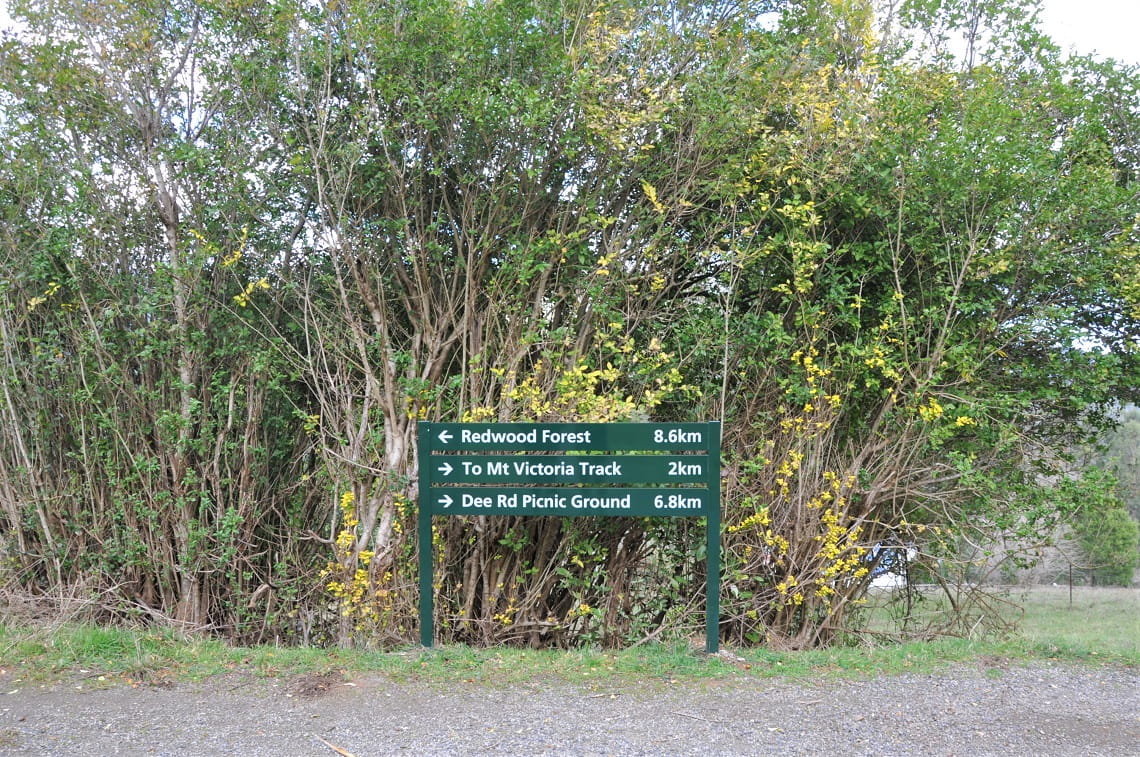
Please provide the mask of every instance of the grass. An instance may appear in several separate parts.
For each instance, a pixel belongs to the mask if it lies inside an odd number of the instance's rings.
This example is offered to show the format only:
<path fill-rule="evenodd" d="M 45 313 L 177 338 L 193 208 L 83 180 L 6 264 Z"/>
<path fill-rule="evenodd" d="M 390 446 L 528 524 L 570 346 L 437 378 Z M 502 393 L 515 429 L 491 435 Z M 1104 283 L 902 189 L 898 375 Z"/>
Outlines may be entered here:
<path fill-rule="evenodd" d="M 1014 591 L 1012 598 L 1022 604 L 1025 613 L 1020 624 L 1022 636 L 1040 652 L 1071 658 L 1089 658 L 1098 657 L 1133 665 L 1140 665 L 1140 589 L 1097 587 L 1073 587 L 1071 601 L 1069 587 L 1056 587 L 1037 587 L 1030 591 Z"/>
<path fill-rule="evenodd" d="M 0 667 L 14 677 L 47 681 L 78 677 L 112 684 L 119 681 L 194 680 L 225 674 L 277 677 L 336 671 L 379 674 L 398 680 L 419 680 L 431 683 L 475 682 L 501 686 L 556 680 L 577 684 L 608 685 L 630 682 L 669 682 L 742 677 L 826 678 L 902 673 L 930 673 L 956 662 L 975 662 L 989 666 L 996 659 L 1008 663 L 1046 659 L 1140 667 L 1140 590 L 1076 588 L 1070 606 L 1067 587 L 1011 591 L 1008 613 L 1023 614 L 1019 631 L 1010 635 L 857 646 L 789 652 L 766 649 L 729 650 L 729 655 L 708 656 L 687 641 L 650 644 L 623 650 L 584 649 L 567 651 L 447 646 L 430 649 L 415 647 L 389 652 L 270 647 L 232 647 L 215 640 L 184 636 L 169 630 L 110 628 L 72 624 L 48 629 L 0 623 Z"/>
<path fill-rule="evenodd" d="M 979 628 L 1009 625 L 1014 630 L 1005 634 L 979 632 L 970 636 L 970 641 L 954 640 L 952 646 L 964 643 L 977 645 L 985 654 L 1099 660 L 1140 667 L 1140 590 L 1127 588 L 1073 587 L 1071 600 L 1068 586 L 1052 587 L 1009 587 L 1005 589 L 987 589 L 984 603 L 972 606 L 968 614 L 974 619 L 984 615 L 977 623 Z M 870 606 L 869 627 L 880 632 L 888 632 L 897 628 L 889 600 L 882 595 Z M 935 590 L 914 604 L 914 616 L 920 621 L 937 619 L 947 611 L 945 596 Z"/>

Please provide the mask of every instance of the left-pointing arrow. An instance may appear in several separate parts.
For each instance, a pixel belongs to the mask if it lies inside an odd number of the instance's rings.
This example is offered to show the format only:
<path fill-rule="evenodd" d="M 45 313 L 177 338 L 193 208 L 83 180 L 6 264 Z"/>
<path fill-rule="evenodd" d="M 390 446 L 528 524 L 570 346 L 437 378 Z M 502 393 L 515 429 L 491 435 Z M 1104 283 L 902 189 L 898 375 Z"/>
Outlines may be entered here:
<path fill-rule="evenodd" d="M 447 495 L 442 495 L 438 500 L 439 503 L 443 505 L 444 508 L 448 508 L 453 502 L 453 499 Z"/>
<path fill-rule="evenodd" d="M 449 463 L 445 462 L 437 467 L 437 470 L 445 476 L 449 476 L 453 469 L 453 467 Z"/>
<path fill-rule="evenodd" d="M 439 440 L 446 445 L 453 438 L 452 434 L 446 430 L 442 430 L 438 435 Z"/>

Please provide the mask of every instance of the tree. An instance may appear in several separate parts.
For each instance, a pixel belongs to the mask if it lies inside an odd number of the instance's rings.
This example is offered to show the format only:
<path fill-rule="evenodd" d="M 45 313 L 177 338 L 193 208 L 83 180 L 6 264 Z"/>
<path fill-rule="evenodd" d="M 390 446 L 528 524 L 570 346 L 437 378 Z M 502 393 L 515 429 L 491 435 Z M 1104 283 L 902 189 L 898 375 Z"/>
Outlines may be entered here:
<path fill-rule="evenodd" d="M 808 3 L 785 17 L 784 28 L 799 34 L 793 65 L 770 55 L 771 79 L 753 78 L 789 91 L 767 115 L 766 136 L 742 181 L 740 226 L 732 238 L 739 267 L 723 288 L 736 293 L 730 322 L 745 330 L 726 337 L 731 403 L 724 409 L 730 449 L 751 450 L 733 470 L 741 488 L 728 494 L 730 587 L 734 634 L 798 646 L 824 642 L 838 629 L 867 576 L 866 549 L 880 543 L 917 544 L 932 566 L 954 564 L 960 540 L 983 542 L 1001 532 L 1042 539 L 1065 514 L 1041 484 L 1046 470 L 1056 476 L 1064 447 L 1085 428 L 1103 426 L 1116 397 L 1132 396 L 1136 368 L 1132 252 L 1137 195 L 1119 132 L 1104 125 L 1137 108 L 1128 86 L 1114 90 L 1104 67 L 1079 60 L 1062 64 L 1026 26 L 990 30 L 976 64 L 955 71 L 950 61 L 917 59 L 906 46 L 890 56 L 878 53 L 868 14 L 837 3 Z M 939 4 L 939 18 L 954 25 L 966 4 Z M 835 13 L 844 13 L 846 35 L 833 35 Z"/>
<path fill-rule="evenodd" d="M 1087 466 L 1096 466 L 1112 473 L 1118 482 L 1120 498 L 1133 519 L 1140 521 L 1140 408 L 1130 405 L 1121 411 L 1118 417 L 1118 425 L 1107 433 L 1098 446 L 1085 450 L 1079 460 Z"/>
<path fill-rule="evenodd" d="M 686 112 L 685 88 L 725 61 L 732 46 L 710 47 L 704 58 L 692 48 L 704 29 L 735 23 L 751 9 L 694 5 L 503 3 L 462 6 L 429 1 L 398 9 L 353 2 L 322 10 L 295 7 L 291 32 L 296 53 L 281 77 L 291 107 L 281 139 L 312 202 L 313 228 L 307 251 L 308 276 L 294 283 L 302 302 L 298 327 L 307 337 L 295 357 L 318 407 L 312 421 L 328 476 L 353 505 L 345 515 L 333 586 L 366 585 L 365 596 L 408 599 L 411 509 L 416 473 L 415 422 L 432 418 L 613 420 L 652 408 L 682 382 L 652 334 L 667 313 L 680 306 L 709 274 L 695 250 L 705 246 L 709 230 L 675 229 L 697 199 L 719 142 L 703 143 L 709 127 Z M 464 619 L 452 632 L 484 642 L 560 636 L 565 619 L 607 597 L 632 597 L 613 562 L 617 550 L 637 556 L 644 524 L 490 521 L 450 521 L 442 541 L 442 607 Z M 377 633 L 344 621 L 339 638 Z M 413 618 L 412 604 L 382 617 Z M 619 392 L 624 401 L 599 401 L 605 392 Z"/>
<path fill-rule="evenodd" d="M 1132 586 L 1134 571 L 1140 564 L 1140 524 L 1130 516 L 1116 492 L 1117 481 L 1111 477 L 1091 471 L 1084 476 L 1079 487 L 1081 492 L 1079 508 L 1073 523 L 1076 540 L 1083 554 L 1082 567 L 1087 570 L 1092 584 L 1110 586 Z"/>
<path fill-rule="evenodd" d="M 294 593 L 282 571 L 296 568 L 295 538 L 284 528 L 309 502 L 294 484 L 305 469 L 304 446 L 274 353 L 234 316 L 261 289 L 267 261 L 283 257 L 261 246 L 277 232 L 264 226 L 266 185 L 254 171 L 271 173 L 274 159 L 229 80 L 229 59 L 238 46 L 224 9 L 193 3 L 138 3 L 128 6 L 63 3 L 44 9 L 15 4 L 29 31 L 3 41 L 5 234 L 0 252 L 4 260 L 4 429 L 1 458 L 7 532 L 15 533 L 21 580 L 57 598 L 73 594 L 111 612 L 171 619 L 192 628 L 219 628 L 256 638 L 281 622 L 275 590 Z"/>

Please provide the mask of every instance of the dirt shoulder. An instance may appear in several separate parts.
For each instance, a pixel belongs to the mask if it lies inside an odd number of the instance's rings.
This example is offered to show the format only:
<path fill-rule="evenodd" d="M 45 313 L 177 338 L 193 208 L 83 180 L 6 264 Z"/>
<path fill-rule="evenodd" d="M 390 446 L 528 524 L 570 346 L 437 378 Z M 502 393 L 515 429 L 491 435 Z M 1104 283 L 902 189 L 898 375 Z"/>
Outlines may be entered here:
<path fill-rule="evenodd" d="M 696 681 L 651 680 L 629 685 L 612 678 L 591 686 L 535 681 L 506 688 L 461 681 L 450 684 L 396 681 L 381 677 L 302 676 L 285 681 L 222 676 L 197 683 L 172 683 L 161 680 L 115 683 L 88 677 L 40 687 L 0 676 L 0 753 L 54 755 L 324 755 L 456 754 L 605 755 L 884 754 L 947 755 L 1135 755 L 1140 746 L 1140 670 L 1055 664 L 1010 666 L 999 662 L 957 666 L 942 673 L 817 682 L 746 677 Z"/>

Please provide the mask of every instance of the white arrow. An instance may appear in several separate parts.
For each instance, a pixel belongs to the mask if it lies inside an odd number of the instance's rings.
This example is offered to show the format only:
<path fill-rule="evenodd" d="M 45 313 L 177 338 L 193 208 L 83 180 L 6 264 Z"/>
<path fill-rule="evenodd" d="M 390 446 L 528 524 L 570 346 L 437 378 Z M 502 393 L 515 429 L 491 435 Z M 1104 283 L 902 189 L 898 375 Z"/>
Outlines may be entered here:
<path fill-rule="evenodd" d="M 451 432 L 444 430 L 439 433 L 438 437 L 442 443 L 447 444 L 453 438 Z"/>
<path fill-rule="evenodd" d="M 443 508 L 448 508 L 453 502 L 452 498 L 447 495 L 442 495 L 437 501 L 445 507 Z"/>
<path fill-rule="evenodd" d="M 437 470 L 445 476 L 449 476 L 453 470 L 453 466 L 445 462 L 443 464 L 437 467 Z"/>

